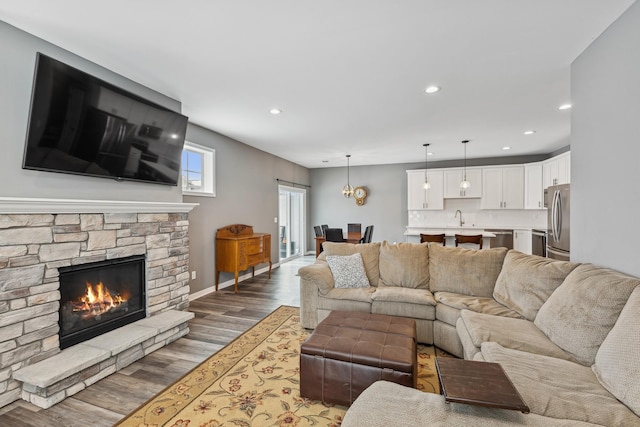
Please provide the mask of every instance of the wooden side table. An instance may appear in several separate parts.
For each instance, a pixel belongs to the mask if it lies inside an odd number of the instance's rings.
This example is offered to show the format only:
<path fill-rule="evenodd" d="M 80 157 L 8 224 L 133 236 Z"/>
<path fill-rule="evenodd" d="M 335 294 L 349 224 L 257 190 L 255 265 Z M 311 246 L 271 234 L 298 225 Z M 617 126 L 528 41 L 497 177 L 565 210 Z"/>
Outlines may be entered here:
<path fill-rule="evenodd" d="M 501 365 L 497 363 L 474 361 L 445 357 L 436 357 L 436 367 L 443 394 L 447 403 L 454 402 L 503 409 L 516 410 L 529 414 L 529 408 L 523 400 L 515 387 L 504 371 Z"/>
<path fill-rule="evenodd" d="M 270 252 L 271 248 L 271 235 L 267 233 L 254 233 L 252 226 L 240 224 L 235 224 L 218 229 L 216 235 L 216 272 L 215 289 L 218 290 L 220 271 L 233 272 L 235 280 L 234 291 L 238 294 L 238 284 L 239 272 L 252 266 L 252 275 L 255 275 L 255 266 L 262 263 L 269 262 L 269 279 L 272 266 L 271 256 Z"/>

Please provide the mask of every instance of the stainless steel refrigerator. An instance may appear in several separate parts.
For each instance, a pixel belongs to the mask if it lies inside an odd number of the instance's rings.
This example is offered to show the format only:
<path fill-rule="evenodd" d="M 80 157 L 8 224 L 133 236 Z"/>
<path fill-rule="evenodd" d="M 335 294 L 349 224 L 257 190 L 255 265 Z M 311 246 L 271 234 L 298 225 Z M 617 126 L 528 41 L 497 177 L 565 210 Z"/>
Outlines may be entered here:
<path fill-rule="evenodd" d="M 570 258 L 570 184 L 564 184 L 562 185 L 550 186 L 545 192 L 545 205 L 548 211 L 547 240 L 547 257 L 555 259 L 568 261 Z"/>

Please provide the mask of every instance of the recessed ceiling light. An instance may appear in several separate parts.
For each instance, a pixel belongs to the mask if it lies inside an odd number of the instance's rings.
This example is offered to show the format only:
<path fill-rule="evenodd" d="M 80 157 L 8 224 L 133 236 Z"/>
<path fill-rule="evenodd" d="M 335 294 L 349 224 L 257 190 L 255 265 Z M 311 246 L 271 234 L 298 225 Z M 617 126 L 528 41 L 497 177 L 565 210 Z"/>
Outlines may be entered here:
<path fill-rule="evenodd" d="M 322 163 L 327 163 L 330 161 L 326 160 L 322 160 Z"/>
<path fill-rule="evenodd" d="M 438 86 L 431 85 L 433 86 L 428 86 L 425 90 L 426 93 L 428 94 L 432 94 L 437 92 L 440 91 L 441 88 Z"/>
<path fill-rule="evenodd" d="M 274 115 L 278 115 L 282 113 L 282 110 L 280 109 L 274 108 L 269 111 L 270 113 L 270 114 Z"/>
<path fill-rule="evenodd" d="M 564 110 L 569 109 L 573 106 L 571 104 L 567 103 L 565 104 L 563 104 L 558 107 L 559 110 Z"/>
<path fill-rule="evenodd" d="M 506 146 L 502 147 L 502 150 L 509 150 L 512 148 L 509 146 Z"/>
<path fill-rule="evenodd" d="M 524 135 L 531 135 L 535 133 L 537 131 L 532 130 L 528 130 L 524 132 Z"/>
<path fill-rule="evenodd" d="M 433 152 L 427 152 L 427 156 L 432 156 L 433 154 Z"/>
<path fill-rule="evenodd" d="M 179 135 L 174 133 L 175 134 L 171 134 L 170 137 L 173 139 L 178 139 L 179 137 Z"/>

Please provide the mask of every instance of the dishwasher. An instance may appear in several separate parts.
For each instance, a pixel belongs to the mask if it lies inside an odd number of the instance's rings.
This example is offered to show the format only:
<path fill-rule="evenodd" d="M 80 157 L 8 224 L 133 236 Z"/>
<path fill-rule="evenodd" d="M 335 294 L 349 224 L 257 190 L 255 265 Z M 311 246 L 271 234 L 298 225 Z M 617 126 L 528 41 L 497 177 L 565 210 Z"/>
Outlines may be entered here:
<path fill-rule="evenodd" d="M 490 247 L 504 247 L 508 249 L 513 249 L 513 229 L 485 229 L 484 231 L 495 234 L 496 237 L 491 239 Z"/>
<path fill-rule="evenodd" d="M 546 230 L 532 229 L 532 249 L 531 251 L 533 255 L 537 255 L 539 256 L 546 257 L 546 239 L 547 237 Z"/>

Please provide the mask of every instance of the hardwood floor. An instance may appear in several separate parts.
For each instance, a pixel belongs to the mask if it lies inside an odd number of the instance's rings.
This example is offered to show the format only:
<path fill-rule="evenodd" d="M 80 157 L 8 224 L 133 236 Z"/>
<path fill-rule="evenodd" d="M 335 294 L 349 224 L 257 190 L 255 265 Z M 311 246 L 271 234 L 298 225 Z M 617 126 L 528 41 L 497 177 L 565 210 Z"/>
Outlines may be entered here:
<path fill-rule="evenodd" d="M 0 426 L 5 427 L 91 427 L 111 426 L 196 366 L 281 305 L 299 306 L 299 280 L 296 275 L 299 267 L 313 263 L 315 256 L 306 256 L 286 263 L 272 270 L 271 279 L 265 273 L 240 283 L 238 295 L 234 294 L 232 286 L 190 302 L 189 310 L 195 313 L 195 317 L 190 323 L 190 334 L 136 362 L 124 369 L 98 382 L 47 410 L 42 409 L 21 400 L 0 409 Z"/>

